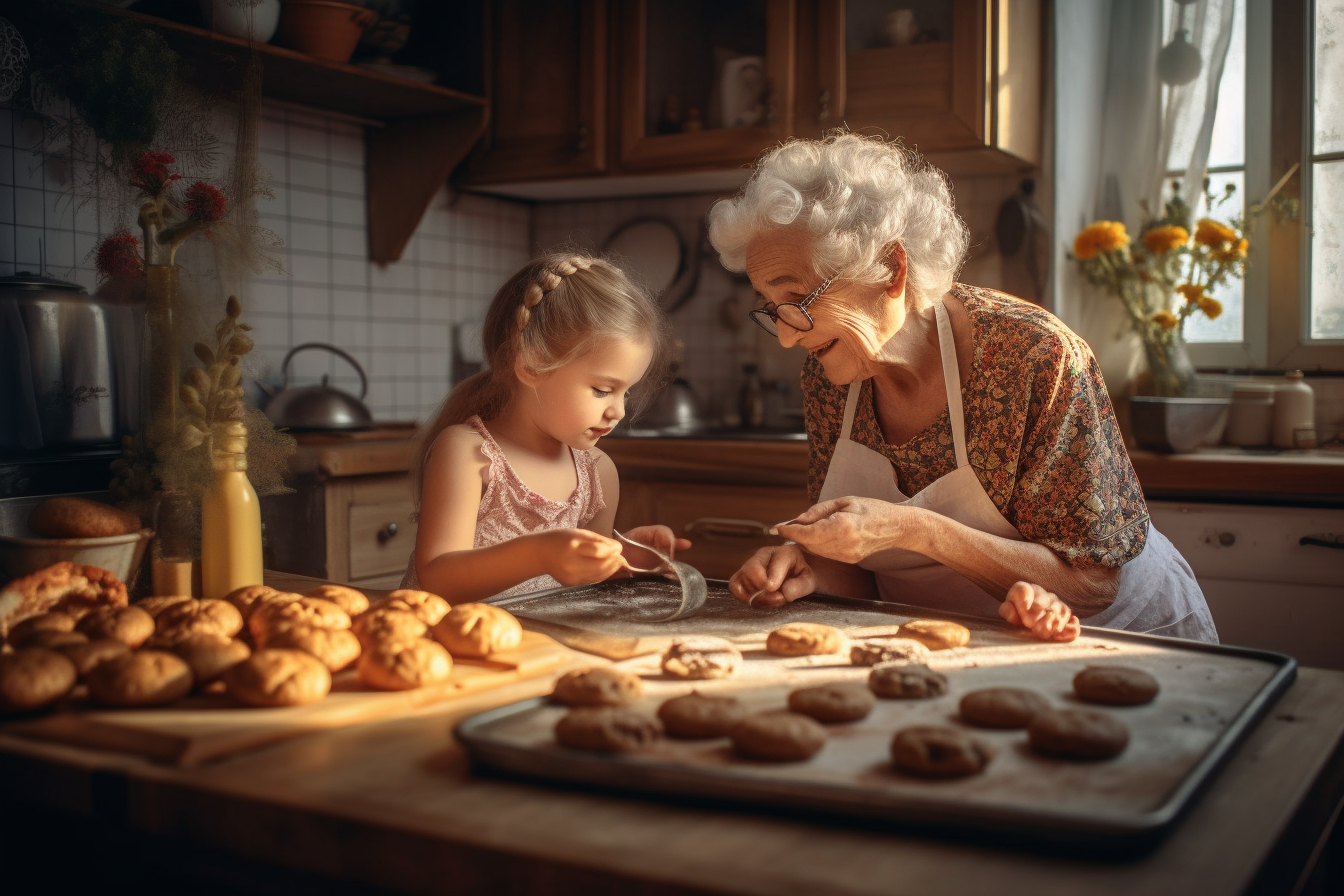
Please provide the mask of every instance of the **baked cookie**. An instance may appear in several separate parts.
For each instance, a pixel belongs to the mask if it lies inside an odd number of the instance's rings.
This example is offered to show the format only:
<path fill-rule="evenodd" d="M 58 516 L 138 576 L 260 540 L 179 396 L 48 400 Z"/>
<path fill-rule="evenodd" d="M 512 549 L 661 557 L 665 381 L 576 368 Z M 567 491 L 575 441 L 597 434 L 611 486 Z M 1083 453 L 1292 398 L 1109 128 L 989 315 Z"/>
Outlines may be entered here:
<path fill-rule="evenodd" d="M 873 668 L 868 677 L 868 687 L 878 697 L 893 699 L 925 699 L 945 695 L 948 690 L 948 680 L 945 676 L 923 665 L 899 661 L 879 664 Z"/>
<path fill-rule="evenodd" d="M 77 620 L 75 616 L 57 610 L 53 610 L 30 617 L 17 623 L 8 634 L 7 642 L 15 648 L 26 646 L 27 639 L 38 632 L 46 631 L 67 632 L 74 631 Z"/>
<path fill-rule="evenodd" d="M 57 608 L 78 618 L 96 606 L 126 606 L 128 602 L 126 585 L 111 571 L 95 566 L 62 561 L 8 583 L 0 592 L 0 638 L 6 637 L 13 626 L 26 619 Z"/>
<path fill-rule="evenodd" d="M 450 610 L 450 605 L 444 598 L 429 592 L 412 589 L 398 589 L 388 593 L 385 597 L 371 603 L 370 609 L 377 607 L 389 607 L 410 610 L 428 626 L 432 626 L 441 620 Z"/>
<path fill-rule="evenodd" d="M 1047 756 L 1069 759 L 1107 759 L 1119 755 L 1125 748 L 1129 739 L 1129 730 L 1121 721 L 1103 712 L 1087 709 L 1051 709 L 1037 714 L 1027 727 L 1028 741 L 1033 749 Z"/>
<path fill-rule="evenodd" d="M 32 633 L 23 640 L 22 647 L 39 647 L 58 650 L 67 647 L 87 643 L 90 639 L 83 632 L 71 631 L 40 630 Z"/>
<path fill-rule="evenodd" d="M 61 646 L 56 649 L 75 665 L 78 675 L 82 680 L 93 667 L 108 659 L 128 654 L 132 649 L 122 641 L 110 639 L 99 639 Z"/>
<path fill-rule="evenodd" d="M 242 615 L 234 605 L 222 599 L 203 599 L 178 603 L 164 609 L 156 619 L 155 642 L 164 645 L 174 643 L 189 634 L 205 632 L 217 634 L 232 638 L 240 633 L 243 627 Z"/>
<path fill-rule="evenodd" d="M 969 692 L 962 697 L 959 703 L 959 711 L 964 721 L 977 726 L 999 729 L 1025 728 L 1035 715 L 1049 708 L 1049 704 L 1045 697 L 1033 690 L 1014 687 L 992 687 Z"/>
<path fill-rule="evenodd" d="M 431 635 L 455 657 L 482 658 L 494 653 L 517 649 L 522 641 L 522 627 L 516 618 L 506 610 L 489 604 L 473 602 L 455 605 L 438 621 L 431 625 Z"/>
<path fill-rule="evenodd" d="M 864 683 L 857 682 L 833 682 L 825 684 L 795 689 L 789 693 L 787 700 L 788 709 L 811 717 L 822 722 L 842 722 L 855 721 L 866 717 L 875 706 L 876 698 Z"/>
<path fill-rule="evenodd" d="M 742 659 L 740 651 L 727 639 L 709 636 L 696 636 L 676 639 L 668 646 L 661 659 L 661 668 L 664 674 L 674 678 L 699 680 L 731 677 L 737 670 Z"/>
<path fill-rule="evenodd" d="M 34 710 L 52 704 L 66 696 L 75 685 L 78 675 L 75 664 L 56 650 L 35 647 L 19 649 L 11 653 L 0 654 L 0 712 L 22 712 Z"/>
<path fill-rule="evenodd" d="M 162 595 L 146 597 L 137 601 L 132 605 L 157 618 L 167 608 L 177 604 L 194 600 L 191 596 L 183 595 Z"/>
<path fill-rule="evenodd" d="M 352 665 L 361 655 L 362 649 L 357 637 L 349 629 L 324 629 L 306 625 L 294 625 L 279 631 L 267 639 L 264 646 L 269 647 L 300 649 L 311 654 L 323 662 L 331 672 L 338 672 Z"/>
<path fill-rule="evenodd" d="M 411 641 L 423 638 L 428 632 L 428 627 L 422 620 L 409 610 L 389 607 L 373 608 L 352 620 L 352 629 L 365 651 L 378 644 L 396 641 Z"/>
<path fill-rule="evenodd" d="M 959 729 L 943 726 L 926 725 L 910 727 L 897 732 L 894 736 L 890 748 L 893 764 L 900 771 L 923 777 L 943 778 L 968 776 L 981 772 L 994 755 L 989 745 Z"/>
<path fill-rule="evenodd" d="M 931 650 L 943 650 L 966 646 L 971 638 L 969 629 L 957 623 L 945 620 L 919 619 L 902 624 L 898 629 L 898 637 L 915 639 Z"/>
<path fill-rule="evenodd" d="M 225 595 L 223 599 L 230 603 L 238 609 L 245 622 L 258 604 L 269 597 L 282 593 L 278 589 L 262 584 L 253 584 L 238 588 Z M 295 595 L 295 600 L 300 595 Z"/>
<path fill-rule="evenodd" d="M 248 630 L 259 645 L 265 645 L 269 639 L 282 630 L 297 625 L 331 629 L 349 629 L 352 623 L 350 616 L 335 603 L 319 598 L 301 597 L 297 600 L 286 602 L 272 602 L 268 599 L 255 609 L 247 621 Z"/>
<path fill-rule="evenodd" d="M 199 689 L 221 678 L 226 671 L 249 657 L 253 651 L 244 641 L 213 632 L 195 632 L 184 636 L 173 645 L 171 650 L 187 662 L 192 670 L 195 686 Z"/>
<path fill-rule="evenodd" d="M 658 707 L 657 714 L 668 736 L 689 739 L 702 739 L 726 736 L 731 728 L 746 715 L 746 706 L 733 696 L 708 695 L 693 691 L 667 700 Z"/>
<path fill-rule="evenodd" d="M 108 659 L 94 666 L 85 676 L 90 696 L 98 704 L 116 707 L 141 707 L 165 705 L 186 696 L 194 686 L 190 667 L 185 660 L 172 653 L 160 650 L 143 649 Z"/>
<path fill-rule="evenodd" d="M 768 634 L 766 642 L 766 650 L 775 655 L 786 656 L 822 655 L 841 653 L 847 644 L 845 635 L 837 629 L 825 624 L 805 622 L 786 623 Z"/>
<path fill-rule="evenodd" d="M 376 645 L 361 653 L 356 666 L 358 677 L 366 686 L 380 690 L 409 690 L 444 682 L 450 677 L 453 663 L 451 656 L 441 644 L 424 638 L 401 642 L 392 641 Z"/>
<path fill-rule="evenodd" d="M 326 583 L 304 592 L 304 596 L 327 600 L 336 604 L 352 618 L 365 611 L 369 608 L 370 602 L 367 596 L 361 591 L 352 587 L 331 583 Z"/>
<path fill-rule="evenodd" d="M 663 725 L 658 719 L 628 707 L 606 706 L 586 706 L 571 709 L 556 723 L 554 731 L 557 742 L 564 746 L 579 749 L 606 752 L 630 752 L 645 748 L 659 739 L 663 731 Z"/>
<path fill-rule="evenodd" d="M 331 686 L 330 672 L 318 659 L 302 651 L 276 648 L 259 650 L 246 659 L 230 667 L 223 676 L 227 692 L 236 699 L 251 706 L 270 707 L 304 705 L 320 701 L 329 693 Z"/>
<path fill-rule="evenodd" d="M 829 736 L 822 724 L 809 716 L 785 710 L 774 710 L 747 715 L 730 729 L 729 736 L 736 751 L 746 757 L 770 761 L 786 762 L 807 760 L 821 750 Z"/>
<path fill-rule="evenodd" d="M 134 650 L 144 644 L 155 631 L 155 617 L 135 605 L 123 607 L 102 607 L 93 609 L 79 620 L 75 629 L 91 640 L 108 638 L 121 641 Z"/>
<path fill-rule="evenodd" d="M 130 534 L 141 529 L 141 523 L 137 515 L 104 503 L 76 497 L 55 497 L 46 499 L 35 506 L 29 514 L 28 527 L 37 536 L 56 539 L 109 537 Z"/>
<path fill-rule="evenodd" d="M 560 676 L 551 695 L 554 700 L 572 706 L 616 706 L 630 704 L 643 694 L 643 682 L 636 674 L 606 666 L 598 666 L 568 671 Z"/>
<path fill-rule="evenodd" d="M 929 659 L 930 653 L 928 648 L 920 641 L 910 638 L 893 637 L 889 638 L 872 638 L 852 644 L 850 650 L 850 663 L 857 666 L 874 666 L 878 664 L 891 662 L 924 663 Z"/>
<path fill-rule="evenodd" d="M 1094 703 L 1121 706 L 1141 705 L 1154 699 L 1160 688 L 1157 679 L 1145 671 L 1130 666 L 1087 666 L 1073 677 L 1073 689 L 1080 699 Z"/>

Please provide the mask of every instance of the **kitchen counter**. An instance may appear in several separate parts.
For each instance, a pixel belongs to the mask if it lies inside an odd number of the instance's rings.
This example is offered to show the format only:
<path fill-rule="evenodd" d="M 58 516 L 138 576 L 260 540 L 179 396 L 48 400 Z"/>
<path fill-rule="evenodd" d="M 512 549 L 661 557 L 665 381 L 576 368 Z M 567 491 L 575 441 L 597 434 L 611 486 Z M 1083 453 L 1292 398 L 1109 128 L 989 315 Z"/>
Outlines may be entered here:
<path fill-rule="evenodd" d="M 7 833 L 7 881 L 43 880 L 157 891 L 284 893 L 379 893 L 674 894 L 926 894 L 1170 894 L 1212 896 L 1288 892 L 1316 862 L 1344 790 L 1344 673 L 1301 668 L 1297 679 L 1239 747 L 1167 837 L 1149 853 L 1126 860 L 1084 859 L 1065 849 L 1053 855 L 808 819 L 614 796 L 474 775 L 451 733 L 456 723 L 476 712 L 547 692 L 551 682 L 541 679 L 481 695 L 468 705 L 439 705 L 400 718 L 301 737 L 194 769 L 167 767 L 110 753 L 27 740 L 0 732 L 0 765 L 10 817 L 24 820 L 21 833 Z M 1308 892 L 1337 892 L 1339 867 L 1326 864 Z"/>

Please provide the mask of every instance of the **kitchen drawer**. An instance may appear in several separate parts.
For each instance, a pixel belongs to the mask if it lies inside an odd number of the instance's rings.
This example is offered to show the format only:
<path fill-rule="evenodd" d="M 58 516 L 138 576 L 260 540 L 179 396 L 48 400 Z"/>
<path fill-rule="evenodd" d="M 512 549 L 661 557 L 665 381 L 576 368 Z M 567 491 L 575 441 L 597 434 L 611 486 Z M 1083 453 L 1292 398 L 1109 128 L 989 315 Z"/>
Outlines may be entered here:
<path fill-rule="evenodd" d="M 413 509 L 410 499 L 398 501 L 363 504 L 351 504 L 349 508 L 349 572 L 351 581 L 361 581 L 376 577 L 382 578 L 393 576 L 399 581 L 406 569 L 409 556 L 415 542 L 416 526 L 411 520 Z"/>

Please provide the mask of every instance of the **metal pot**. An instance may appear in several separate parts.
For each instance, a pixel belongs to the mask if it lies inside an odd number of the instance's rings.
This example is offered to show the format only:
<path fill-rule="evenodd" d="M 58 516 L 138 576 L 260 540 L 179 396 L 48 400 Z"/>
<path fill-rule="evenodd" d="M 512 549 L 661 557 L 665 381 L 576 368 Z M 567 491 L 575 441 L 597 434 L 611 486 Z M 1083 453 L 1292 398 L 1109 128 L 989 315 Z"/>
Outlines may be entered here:
<path fill-rule="evenodd" d="M 339 348 L 323 343 L 304 343 L 293 348 L 287 353 L 282 364 L 283 381 L 281 388 L 266 404 L 265 413 L 276 426 L 296 431 L 361 430 L 372 426 L 372 415 L 362 401 L 367 392 L 367 379 L 362 368 L 354 358 Z M 324 350 L 337 355 L 352 365 L 359 375 L 361 384 L 359 396 L 354 396 L 328 385 L 328 377 L 324 373 L 320 385 L 288 389 L 290 360 L 300 351 L 314 348 Z"/>
<path fill-rule="evenodd" d="M 639 425 L 660 430 L 689 432 L 704 428 L 705 423 L 698 399 L 689 382 L 678 377 L 665 386 L 658 394 L 646 415 L 641 418 Z"/>
<path fill-rule="evenodd" d="M 143 304 L 113 302 L 88 294 L 80 285 L 22 271 L 14 276 L 0 277 L 0 382 L 7 384 L 0 392 L 0 450 L 45 452 L 113 446 L 137 427 L 139 393 L 140 343 L 144 312 Z"/>

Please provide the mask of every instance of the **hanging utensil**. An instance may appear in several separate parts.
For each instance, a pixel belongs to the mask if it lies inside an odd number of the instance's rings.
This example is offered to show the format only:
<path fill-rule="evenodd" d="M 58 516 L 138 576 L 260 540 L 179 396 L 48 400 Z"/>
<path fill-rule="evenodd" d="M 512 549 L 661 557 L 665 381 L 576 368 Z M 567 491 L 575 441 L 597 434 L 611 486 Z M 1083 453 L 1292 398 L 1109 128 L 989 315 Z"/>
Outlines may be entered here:
<path fill-rule="evenodd" d="M 681 601 L 679 607 L 670 614 L 654 621 L 667 622 L 693 615 L 703 607 L 707 598 L 707 584 L 702 574 L 689 564 L 674 560 L 654 547 L 637 542 L 613 530 L 614 537 L 625 545 L 643 549 L 650 552 L 661 561 L 658 567 L 645 569 L 633 566 L 623 555 L 622 560 L 628 570 L 636 574 L 661 575 L 680 584 L 681 590 Z"/>

